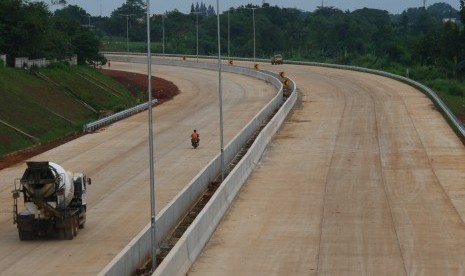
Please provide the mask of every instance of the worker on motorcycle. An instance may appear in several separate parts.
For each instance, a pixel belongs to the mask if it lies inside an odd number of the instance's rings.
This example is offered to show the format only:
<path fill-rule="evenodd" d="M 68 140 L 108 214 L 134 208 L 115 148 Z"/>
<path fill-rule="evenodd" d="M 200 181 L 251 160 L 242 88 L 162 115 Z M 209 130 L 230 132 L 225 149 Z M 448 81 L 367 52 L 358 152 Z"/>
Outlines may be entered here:
<path fill-rule="evenodd" d="M 198 146 L 200 140 L 199 138 L 199 134 L 194 128 L 194 132 L 191 135 L 191 141 L 193 146 L 196 147 Z"/>

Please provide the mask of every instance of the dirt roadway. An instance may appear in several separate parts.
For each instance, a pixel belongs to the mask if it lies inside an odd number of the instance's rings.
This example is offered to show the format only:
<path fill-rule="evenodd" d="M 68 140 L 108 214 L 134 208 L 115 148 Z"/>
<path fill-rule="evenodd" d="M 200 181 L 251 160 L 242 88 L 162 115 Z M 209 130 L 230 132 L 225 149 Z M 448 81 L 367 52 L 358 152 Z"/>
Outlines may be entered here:
<path fill-rule="evenodd" d="M 143 112 L 91 134 L 72 141 L 33 158 L 33 160 L 50 160 L 62 165 L 66 170 L 83 171 L 94 180 L 88 191 L 88 219 L 85 229 L 79 231 L 78 236 L 73 241 L 47 240 L 40 240 L 29 242 L 19 242 L 16 226 L 12 224 L 12 199 L 11 194 L 14 179 L 20 177 L 25 165 L 14 166 L 0 171 L 0 275 L 97 275 L 149 221 L 150 214 L 149 201 L 149 186 L 147 113 Z M 154 74 L 175 83 L 181 91 L 180 95 L 154 109 L 156 210 L 161 210 L 219 151 L 218 88 L 216 72 L 161 66 L 153 66 Z M 224 116 L 225 144 L 244 127 L 250 120 L 277 92 L 271 85 L 254 79 L 232 74 L 223 74 Z M 146 66 L 142 64 L 126 64 L 111 62 L 112 70 L 117 68 L 137 72 L 146 72 Z M 196 127 L 201 133 L 201 144 L 199 149 L 195 150 L 190 146 L 190 133 Z"/>
<path fill-rule="evenodd" d="M 276 67 L 262 65 L 269 70 L 283 70 L 298 83 L 302 97 L 301 105 L 286 122 L 266 153 L 261 163 L 243 188 L 238 197 L 188 275 L 464 275 L 465 268 L 465 148 L 427 97 L 407 85 L 374 75 L 339 70 L 287 65 Z"/>

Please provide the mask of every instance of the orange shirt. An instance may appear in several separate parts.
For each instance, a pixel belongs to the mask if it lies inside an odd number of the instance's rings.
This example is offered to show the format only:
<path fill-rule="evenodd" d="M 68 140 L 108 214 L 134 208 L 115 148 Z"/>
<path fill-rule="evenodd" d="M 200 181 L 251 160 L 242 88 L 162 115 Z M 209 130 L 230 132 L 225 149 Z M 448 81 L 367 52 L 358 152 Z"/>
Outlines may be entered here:
<path fill-rule="evenodd" d="M 198 134 L 199 133 L 196 132 L 192 133 L 191 137 L 193 140 L 197 140 L 198 138 Z"/>

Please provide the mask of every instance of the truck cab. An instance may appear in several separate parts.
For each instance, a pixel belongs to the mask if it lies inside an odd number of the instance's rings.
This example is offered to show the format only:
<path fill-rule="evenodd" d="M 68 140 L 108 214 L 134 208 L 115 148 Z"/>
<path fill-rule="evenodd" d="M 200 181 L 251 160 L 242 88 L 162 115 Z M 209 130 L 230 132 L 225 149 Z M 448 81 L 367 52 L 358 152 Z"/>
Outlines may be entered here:
<path fill-rule="evenodd" d="M 281 54 L 275 54 L 271 59 L 271 63 L 272 65 L 279 64 L 283 64 L 283 58 Z"/>

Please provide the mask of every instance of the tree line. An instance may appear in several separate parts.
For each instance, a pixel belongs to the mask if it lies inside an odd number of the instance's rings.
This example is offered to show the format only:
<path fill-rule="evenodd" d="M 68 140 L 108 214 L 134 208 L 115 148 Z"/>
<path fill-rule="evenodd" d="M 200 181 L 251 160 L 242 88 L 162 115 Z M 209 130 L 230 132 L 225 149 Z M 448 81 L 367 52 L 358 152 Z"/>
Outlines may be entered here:
<path fill-rule="evenodd" d="M 60 60 L 69 58 L 76 54 L 78 58 L 78 63 L 83 64 L 102 60 L 104 58 L 99 53 L 100 41 L 93 31 L 88 27 L 81 25 L 79 21 L 74 18 L 68 16 L 68 9 L 58 10 L 54 13 L 51 13 L 46 3 L 42 2 L 35 2 L 12 0 L 0 0 L 0 53 L 7 54 L 7 63 L 13 66 L 15 57 L 43 58 Z M 81 14 L 86 13 L 80 10 Z"/>
<path fill-rule="evenodd" d="M 390 14 L 386 11 L 366 8 L 346 12 L 333 7 L 318 7 L 313 13 L 291 8 L 282 8 L 265 3 L 261 6 L 249 5 L 232 8 L 220 15 L 222 54 L 241 57 L 252 57 L 254 50 L 253 24 L 251 7 L 255 9 L 256 57 L 267 58 L 276 53 L 280 53 L 287 59 L 307 60 L 362 65 L 370 67 L 397 67 L 428 66 L 438 68 L 446 75 L 456 77 L 464 77 L 465 65 L 465 32 L 463 26 L 465 19 L 464 0 L 460 0 L 461 10 L 457 11 L 449 5 L 444 3 L 433 4 L 427 8 L 411 8 L 397 15 Z M 182 54 L 196 54 L 196 14 L 192 13 L 187 14 L 174 10 L 162 15 L 153 15 L 151 25 L 152 41 L 158 42 L 154 52 L 162 52 L 161 42 L 163 27 L 165 31 L 165 53 Z M 118 37 L 125 37 L 128 31 L 130 41 L 146 41 L 145 18 L 145 3 L 141 0 L 128 0 L 108 17 L 93 18 L 98 33 L 102 40 Z M 199 34 L 199 54 L 210 55 L 217 53 L 217 24 L 215 15 L 207 12 L 198 14 Z M 191 5 L 191 12 L 212 10 L 202 2 Z M 128 28 L 121 14 L 130 14 Z"/>
<path fill-rule="evenodd" d="M 434 67 L 449 77 L 465 78 L 465 32 L 463 26 L 465 22 L 465 0 L 460 0 L 460 11 L 455 10 L 448 4 L 438 3 L 425 8 L 411 8 L 398 15 L 390 14 L 386 11 L 366 8 L 347 12 L 333 7 L 320 7 L 311 13 L 292 8 L 282 8 L 265 3 L 261 6 L 247 5 L 229 9 L 220 15 L 222 54 L 232 56 L 253 57 L 254 34 L 251 8 L 255 8 L 256 57 L 267 58 L 276 53 L 283 54 L 285 59 L 293 59 L 363 65 L 369 67 L 405 67 L 419 66 Z M 13 0 L 1 0 L 0 5 L 0 52 L 15 56 L 61 58 L 77 53 L 80 63 L 98 59 L 99 43 L 128 36 L 130 41 L 146 41 L 146 25 L 145 2 L 141 0 L 128 0 L 106 17 L 92 17 L 83 9 L 74 5 L 67 5 L 51 14 L 45 3 Z M 165 34 L 165 53 L 182 54 L 196 54 L 196 16 L 199 24 L 199 54 L 209 55 L 217 53 L 217 22 L 213 7 L 198 2 L 191 5 L 191 13 L 186 14 L 176 10 L 151 17 L 151 36 L 156 45 L 153 51 L 160 52 L 163 29 Z"/>

